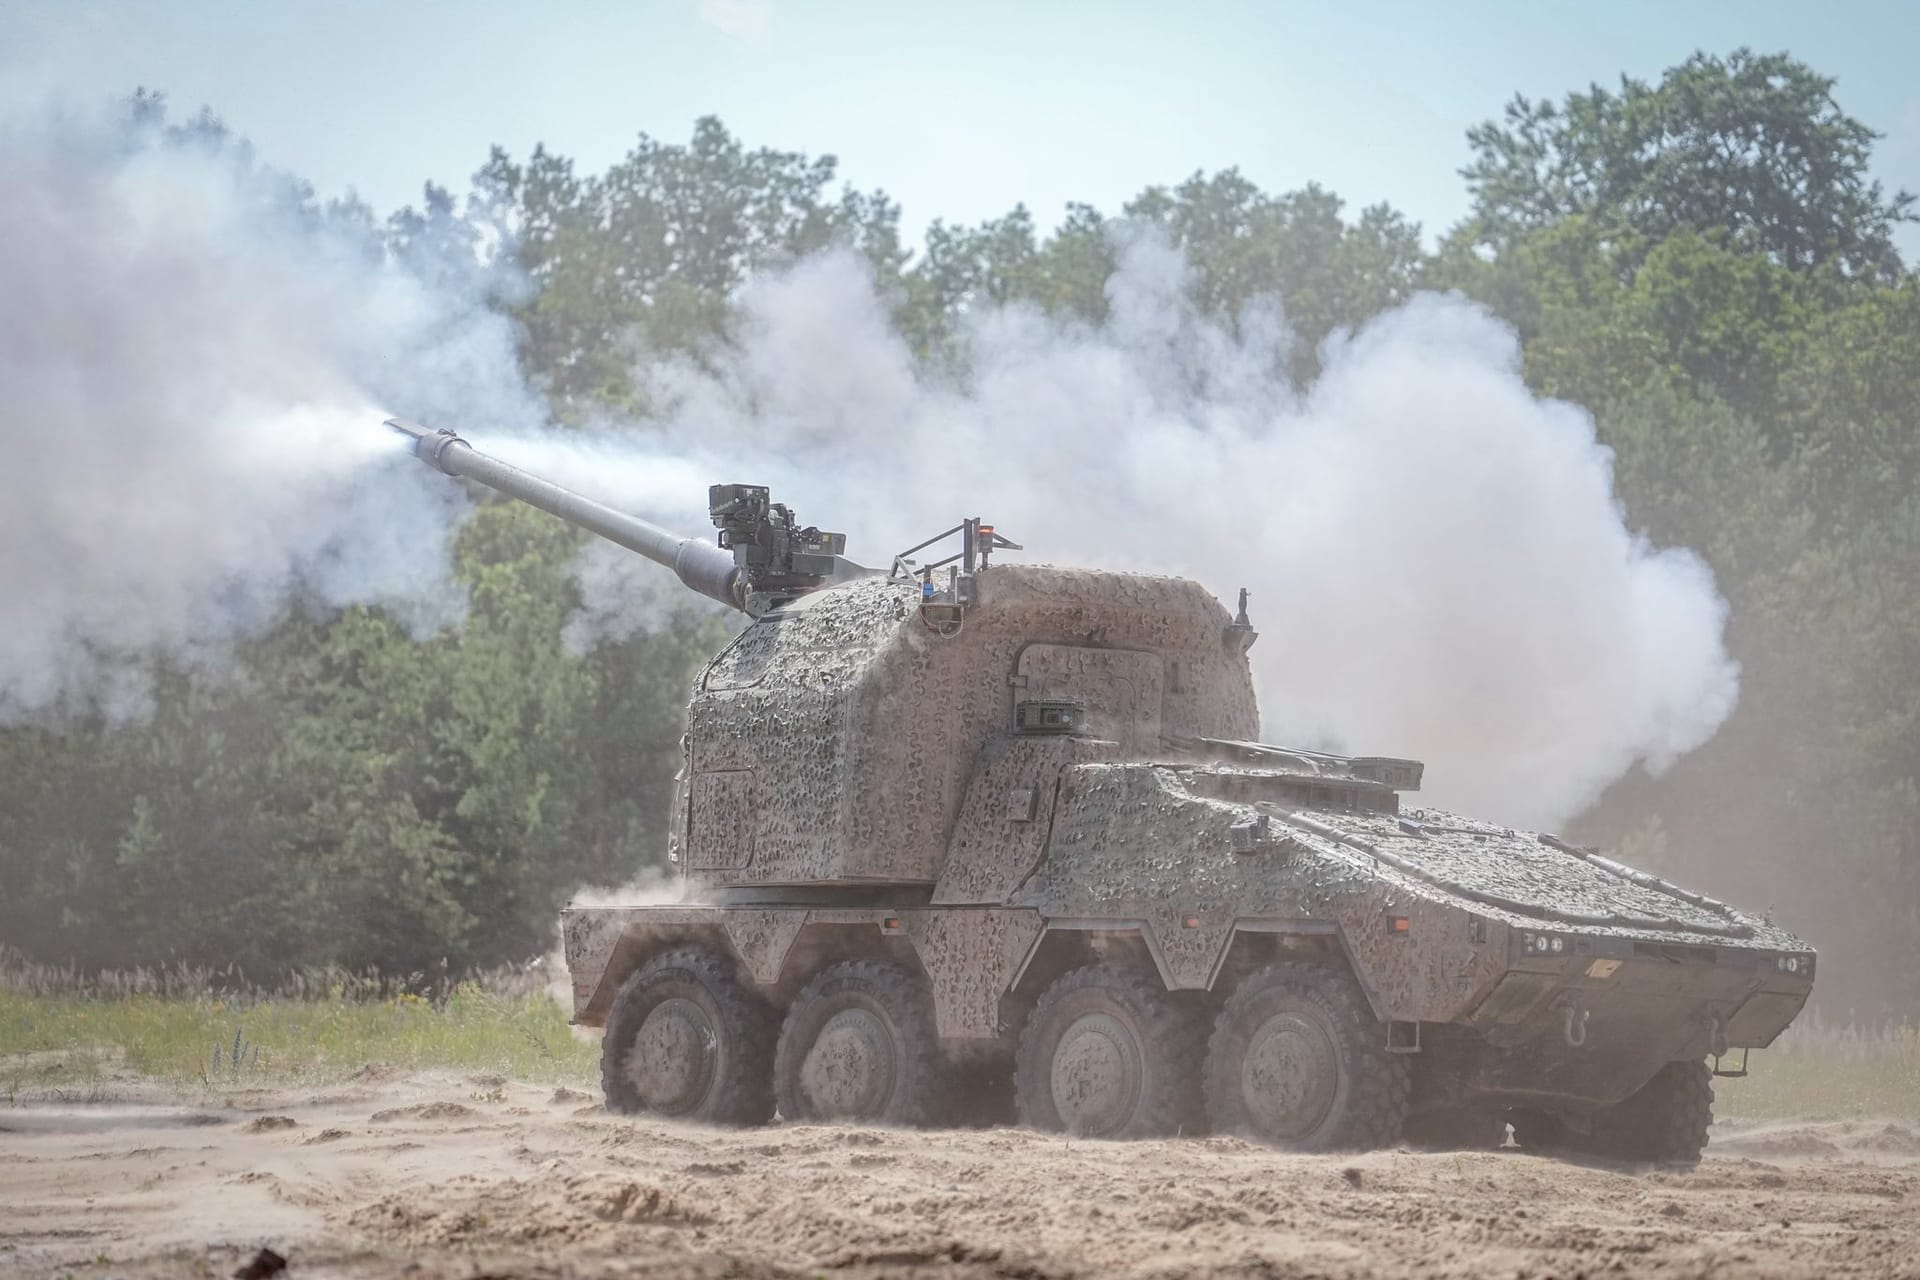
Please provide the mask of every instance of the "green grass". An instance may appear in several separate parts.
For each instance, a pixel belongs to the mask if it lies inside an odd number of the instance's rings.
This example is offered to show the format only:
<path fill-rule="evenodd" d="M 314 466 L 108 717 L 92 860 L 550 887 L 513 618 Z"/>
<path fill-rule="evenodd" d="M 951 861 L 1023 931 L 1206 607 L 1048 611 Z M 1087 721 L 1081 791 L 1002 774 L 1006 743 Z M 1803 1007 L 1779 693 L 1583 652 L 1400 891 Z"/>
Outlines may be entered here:
<path fill-rule="evenodd" d="M 1828 1028 L 1814 1016 L 1793 1025 L 1771 1049 L 1752 1054 L 1749 1078 L 1716 1080 L 1716 1114 L 1728 1120 L 1749 1121 L 1794 1118 L 1920 1117 L 1920 1028 L 1905 1024 L 1866 1031 Z M 1727 1065 L 1737 1065 L 1737 1054 Z"/>
<path fill-rule="evenodd" d="M 576 1084 L 592 1080 L 598 1045 L 574 1039 L 560 1006 L 541 994 L 498 994 L 464 983 L 438 1004 L 407 994 L 386 999 L 265 997 L 230 1002 L 211 995 L 188 998 L 142 994 L 120 996 L 32 995 L 0 989 L 0 1100 L 32 1093 L 104 1088 L 117 1078 L 138 1077 L 178 1086 L 215 1088 L 345 1079 L 371 1064 L 495 1073 L 530 1082 Z"/>

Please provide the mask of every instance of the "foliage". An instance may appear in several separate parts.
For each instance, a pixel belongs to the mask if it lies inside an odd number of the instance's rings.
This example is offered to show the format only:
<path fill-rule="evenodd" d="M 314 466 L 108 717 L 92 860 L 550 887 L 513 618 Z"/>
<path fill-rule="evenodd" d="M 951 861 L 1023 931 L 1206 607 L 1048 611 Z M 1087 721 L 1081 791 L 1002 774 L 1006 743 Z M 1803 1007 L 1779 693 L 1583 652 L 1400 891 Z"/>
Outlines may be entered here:
<path fill-rule="evenodd" d="M 1337 329 L 1351 328 L 1410 295 L 1424 259 L 1417 226 L 1386 205 L 1369 206 L 1351 225 L 1342 219 L 1343 200 L 1316 184 L 1274 197 L 1262 192 L 1234 169 L 1214 175 L 1196 174 L 1174 189 L 1150 188 L 1126 206 L 1127 216 L 1162 225 L 1185 254 L 1198 276 L 1195 298 L 1203 307 L 1225 317 L 1236 317 L 1262 299 L 1279 299 L 1296 342 L 1293 374 L 1304 380 L 1316 369 L 1319 346 Z"/>
<path fill-rule="evenodd" d="M 1044 242 L 1038 237 L 1031 213 L 1022 204 L 1006 215 L 972 228 L 953 227 L 937 219 L 929 226 L 921 259 L 904 277 L 904 300 L 898 319 L 901 329 L 925 356 L 943 355 L 946 340 L 964 321 L 971 308 L 1019 301 L 1039 306 L 1049 312 L 1098 322 L 1106 313 L 1105 286 L 1115 262 L 1103 215 L 1089 205 L 1071 205 L 1063 224 Z"/>
<path fill-rule="evenodd" d="M 601 175 L 576 176 L 573 162 L 537 146 L 524 163 L 496 147 L 475 179 L 474 213 L 505 233 L 534 293 L 513 312 L 525 325 L 524 361 L 563 417 L 595 407 L 637 408 L 630 372 L 639 351 L 688 351 L 723 331 L 729 293 L 754 269 L 841 242 L 856 244 L 884 274 L 897 270 L 903 258 L 898 232 L 899 209 L 882 192 L 829 194 L 838 166 L 834 158 L 746 148 L 713 117 L 700 119 L 687 146 L 662 143 L 642 133 L 632 151 Z"/>
<path fill-rule="evenodd" d="M 1322 342 L 1337 329 L 1349 328 L 1410 295 L 1424 262 L 1417 226 L 1385 205 L 1368 208 L 1352 224 L 1342 219 L 1343 201 L 1317 184 L 1277 196 L 1268 195 L 1233 168 L 1216 174 L 1196 173 L 1174 188 L 1150 187 L 1123 207 L 1129 235 L 1154 226 L 1183 252 L 1194 275 L 1192 294 L 1202 308 L 1234 323 L 1250 308 L 1280 301 L 1294 341 L 1292 372 L 1301 379 L 1312 376 Z M 1054 233 L 1041 239 L 1025 206 L 973 228 L 955 228 L 936 220 L 929 229 L 924 255 L 906 274 L 901 326 L 923 352 L 932 353 L 974 305 L 1024 302 L 1055 314 L 1099 323 L 1107 314 L 1106 286 L 1116 264 L 1113 224 L 1090 205 L 1074 204 Z"/>
<path fill-rule="evenodd" d="M 296 609 L 243 651 L 244 680 L 211 679 L 159 665 L 151 716 L 118 726 L 94 720 L 0 734 L 0 769 L 11 795 L 0 811 L 0 843 L 16 889 L 0 899 L 0 936 L 33 955 L 114 967 L 191 960 L 264 976 L 309 963 L 431 971 L 519 960 L 548 946 L 563 896 L 584 883 L 617 883 L 662 860 L 669 779 L 678 764 L 678 703 L 696 662 L 719 642 L 715 624 L 702 615 L 581 654 L 568 651 L 563 633 L 576 601 L 568 569 L 579 542 L 566 527 L 518 505 L 485 504 L 461 531 L 456 557 L 472 601 L 464 626 L 419 639 L 380 611 L 357 608 L 325 620 Z"/>
<path fill-rule="evenodd" d="M 1461 171 L 1474 201 L 1469 233 L 1475 242 L 1499 252 L 1570 217 L 1591 217 L 1608 241 L 1652 247 L 1676 232 L 1725 231 L 1731 246 L 1795 271 L 1830 269 L 1855 278 L 1892 280 L 1904 272 L 1891 238 L 1897 223 L 1911 218 L 1912 195 L 1887 195 L 1867 174 L 1874 131 L 1841 110 L 1831 95 L 1836 82 L 1787 55 L 1757 55 L 1743 48 L 1724 58 L 1698 53 L 1651 85 L 1624 75 L 1617 94 L 1596 85 L 1557 104 L 1515 96 L 1500 123 L 1484 122 L 1467 132 L 1474 159 Z"/>

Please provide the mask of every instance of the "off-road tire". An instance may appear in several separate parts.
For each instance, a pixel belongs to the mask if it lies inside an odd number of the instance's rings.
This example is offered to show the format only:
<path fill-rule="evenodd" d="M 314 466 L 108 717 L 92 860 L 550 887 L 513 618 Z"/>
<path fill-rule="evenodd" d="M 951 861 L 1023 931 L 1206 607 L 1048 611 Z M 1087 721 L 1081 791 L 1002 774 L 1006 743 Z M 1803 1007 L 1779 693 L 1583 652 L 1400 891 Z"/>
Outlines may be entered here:
<path fill-rule="evenodd" d="M 1617 1160 L 1640 1163 L 1696 1164 L 1708 1142 L 1714 1096 L 1710 1071 L 1704 1062 L 1669 1062 L 1634 1095 L 1595 1114 L 1589 1149 L 1595 1154 Z"/>
<path fill-rule="evenodd" d="M 1397 1144 L 1402 1136 L 1412 1090 L 1408 1056 L 1387 1052 L 1385 1031 L 1355 981 L 1344 971 L 1322 966 L 1276 964 L 1243 979 L 1217 1016 L 1208 1048 L 1204 1077 L 1206 1105 L 1214 1129 L 1291 1150 L 1379 1149 Z M 1261 1091 L 1261 1084 L 1280 1085 L 1280 1092 Z"/>
<path fill-rule="evenodd" d="M 1118 965 L 1092 965 L 1066 973 L 1045 990 L 1028 1018 L 1015 1054 L 1015 1080 L 1021 1121 L 1031 1128 L 1102 1138 L 1143 1138 L 1204 1131 L 1204 1118 L 1196 1085 L 1204 1048 L 1205 1023 L 1202 1007 L 1192 994 L 1167 992 L 1156 977 Z"/>
<path fill-rule="evenodd" d="M 602 1053 L 602 1086 L 609 1109 L 726 1125 L 761 1125 L 772 1117 L 774 1102 L 770 1073 L 776 1024 L 772 1010 L 741 984 L 731 963 L 700 947 L 664 952 L 645 963 L 619 988 L 605 1025 Z M 643 1059 L 651 1053 L 659 1068 L 649 1073 Z"/>
<path fill-rule="evenodd" d="M 780 1115 L 789 1122 L 846 1121 L 904 1126 L 925 1126 L 944 1122 L 948 1097 L 946 1060 L 940 1049 L 931 1001 L 922 979 L 894 965 L 856 959 L 835 965 L 815 976 L 792 1002 L 780 1032 L 774 1067 L 774 1087 Z"/>

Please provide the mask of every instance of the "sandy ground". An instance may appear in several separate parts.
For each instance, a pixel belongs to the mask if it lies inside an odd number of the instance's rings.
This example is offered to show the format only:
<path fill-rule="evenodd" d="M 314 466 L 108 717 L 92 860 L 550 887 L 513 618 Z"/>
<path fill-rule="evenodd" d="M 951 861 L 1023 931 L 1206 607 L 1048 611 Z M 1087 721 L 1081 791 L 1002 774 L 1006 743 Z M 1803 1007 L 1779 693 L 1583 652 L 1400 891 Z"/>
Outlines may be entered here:
<path fill-rule="evenodd" d="M 1806 1123 L 1717 1132 L 1709 1157 L 1697 1170 L 1629 1170 L 1504 1151 L 1288 1157 L 1225 1138 L 1106 1145 L 1012 1130 L 933 1133 L 812 1127 L 720 1132 L 607 1115 L 589 1095 L 474 1077 L 369 1074 L 331 1091 L 260 1091 L 197 1107 L 148 1091 L 116 1104 L 47 1102 L 0 1109 L 0 1274 L 145 1277 L 226 1276 L 264 1244 L 290 1256 L 292 1277 L 941 1275 L 946 1276 L 1920 1276 L 1920 1126 L 1910 1121 Z"/>

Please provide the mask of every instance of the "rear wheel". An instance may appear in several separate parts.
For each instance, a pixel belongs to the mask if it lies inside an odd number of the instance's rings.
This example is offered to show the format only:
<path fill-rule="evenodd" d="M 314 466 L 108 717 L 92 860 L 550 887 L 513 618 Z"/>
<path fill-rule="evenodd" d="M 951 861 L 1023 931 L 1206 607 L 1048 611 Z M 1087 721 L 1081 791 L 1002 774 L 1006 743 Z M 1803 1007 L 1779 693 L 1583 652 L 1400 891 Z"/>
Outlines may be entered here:
<path fill-rule="evenodd" d="M 867 961 L 849 961 L 824 970 L 801 991 L 785 1019 L 776 1053 L 774 1079 L 780 1114 L 789 1121 L 850 1120 L 899 1125 L 933 1124 L 945 1101 L 944 1070 L 931 1005 L 921 980 L 896 966 Z"/>
<path fill-rule="evenodd" d="M 1590 1150 L 1597 1154 L 1622 1161 L 1697 1164 L 1709 1139 L 1713 1099 L 1710 1071 L 1704 1062 L 1675 1062 L 1666 1064 L 1644 1087 L 1623 1101 L 1599 1111 L 1595 1116 Z"/>
<path fill-rule="evenodd" d="M 1016 1052 L 1015 1075 L 1021 1119 L 1030 1127 L 1098 1138 L 1139 1138 L 1197 1131 L 1203 1119 L 1196 1086 L 1205 1028 L 1197 1005 L 1187 997 L 1166 992 L 1158 980 L 1139 971 L 1112 965 L 1092 965 L 1065 974 L 1044 992 L 1030 1016 Z"/>
<path fill-rule="evenodd" d="M 733 1125 L 761 1124 L 773 1115 L 773 1093 L 768 1069 L 773 1047 L 773 1012 L 740 984 L 731 965 L 705 949 L 691 948 L 664 953 L 647 962 L 623 984 L 608 1015 L 603 1042 L 601 1081 L 610 1110 Z"/>
<path fill-rule="evenodd" d="M 1372 1149 L 1393 1145 L 1401 1138 L 1411 1090 L 1411 1075 L 1405 1055 L 1388 1053 L 1384 1031 L 1355 982 L 1345 973 L 1325 967 L 1281 964 L 1268 967 L 1243 980 L 1220 1013 L 1209 1044 L 1205 1075 L 1206 1104 L 1214 1128 L 1293 1150 Z"/>

